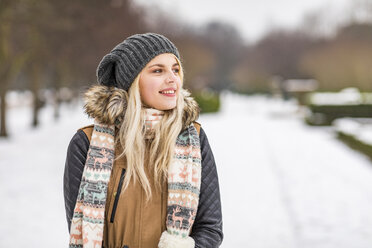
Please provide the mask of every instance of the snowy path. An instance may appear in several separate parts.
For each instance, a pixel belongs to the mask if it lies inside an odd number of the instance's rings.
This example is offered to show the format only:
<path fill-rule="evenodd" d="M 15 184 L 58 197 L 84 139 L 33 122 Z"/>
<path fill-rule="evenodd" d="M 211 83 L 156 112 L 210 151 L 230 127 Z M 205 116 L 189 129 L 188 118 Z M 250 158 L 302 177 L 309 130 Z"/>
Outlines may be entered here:
<path fill-rule="evenodd" d="M 227 96 L 227 105 L 219 116 L 203 116 L 201 120 L 212 145 L 218 165 L 223 202 L 225 240 L 222 247 L 297 248 L 365 248 L 372 246 L 372 163 L 365 157 L 349 149 L 336 139 L 329 128 L 316 128 L 306 126 L 295 114 L 296 108 L 292 105 L 256 97 L 231 99 Z M 227 130 L 222 134 L 222 127 Z"/>
<path fill-rule="evenodd" d="M 295 106 L 259 97 L 233 97 L 226 94 L 224 107 L 220 114 L 204 115 L 199 119 L 207 134 L 217 163 L 221 189 L 225 238 L 223 248 L 363 248 L 372 247 L 372 163 L 363 156 L 351 150 L 337 140 L 329 129 L 307 127 L 295 114 Z M 68 143 L 76 129 L 92 122 L 84 118 L 81 110 L 74 110 L 65 108 L 62 114 L 66 118 L 52 127 L 51 112 L 47 109 L 42 112 L 42 127 L 31 132 L 25 129 L 29 120 L 28 112 L 24 110 L 9 111 L 12 137 L 9 141 L 0 140 L 0 195 L 2 202 L 0 209 L 0 247 L 66 247 L 68 237 L 62 195 L 62 180 L 65 155 Z"/>

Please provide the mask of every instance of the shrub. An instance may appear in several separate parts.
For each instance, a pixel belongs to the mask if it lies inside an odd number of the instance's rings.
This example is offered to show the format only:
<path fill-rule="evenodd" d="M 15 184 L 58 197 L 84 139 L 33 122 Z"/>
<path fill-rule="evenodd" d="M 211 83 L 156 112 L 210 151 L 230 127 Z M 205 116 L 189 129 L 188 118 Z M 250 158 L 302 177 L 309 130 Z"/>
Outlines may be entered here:
<path fill-rule="evenodd" d="M 372 104 L 368 104 L 346 105 L 315 105 L 311 104 L 307 106 L 309 107 L 309 112 L 305 119 L 306 122 L 311 125 L 330 125 L 335 119 L 345 117 L 372 117 Z"/>
<path fill-rule="evenodd" d="M 193 93 L 194 98 L 197 102 L 198 103 L 201 110 L 201 113 L 205 113 L 218 112 L 220 108 L 220 98 L 219 94 L 211 91 L 199 91 L 201 92 L 197 92 Z"/>

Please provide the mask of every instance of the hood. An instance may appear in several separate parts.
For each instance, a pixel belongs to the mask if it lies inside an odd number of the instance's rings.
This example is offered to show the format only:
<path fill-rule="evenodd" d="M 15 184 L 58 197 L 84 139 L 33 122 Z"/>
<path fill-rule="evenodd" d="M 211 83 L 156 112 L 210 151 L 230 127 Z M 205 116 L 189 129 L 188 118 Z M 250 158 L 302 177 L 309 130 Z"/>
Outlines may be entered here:
<path fill-rule="evenodd" d="M 101 123 L 107 124 L 109 125 L 116 124 L 116 122 L 122 120 L 126 110 L 127 106 L 128 95 L 125 90 L 114 87 L 109 87 L 100 85 L 96 85 L 88 89 L 84 95 L 85 103 L 84 109 L 88 116 L 97 120 Z M 182 88 L 180 94 L 183 94 L 185 103 L 183 114 L 183 129 L 190 125 L 194 121 L 199 117 L 200 110 L 198 105 L 196 101 L 190 96 L 190 92 Z"/>

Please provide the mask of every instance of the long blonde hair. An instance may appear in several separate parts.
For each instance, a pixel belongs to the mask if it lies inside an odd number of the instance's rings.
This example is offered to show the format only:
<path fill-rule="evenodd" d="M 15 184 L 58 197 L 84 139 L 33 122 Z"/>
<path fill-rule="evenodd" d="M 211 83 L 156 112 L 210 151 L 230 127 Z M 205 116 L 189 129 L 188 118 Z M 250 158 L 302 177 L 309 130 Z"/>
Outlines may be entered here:
<path fill-rule="evenodd" d="M 174 151 L 176 140 L 182 128 L 182 120 L 184 105 L 184 98 L 181 92 L 183 83 L 184 75 L 181 62 L 175 57 L 180 67 L 181 88 L 179 90 L 177 100 L 177 106 L 173 109 L 164 111 L 164 115 L 159 124 L 155 126 L 155 136 L 151 141 L 150 145 L 146 145 L 144 122 L 144 107 L 141 100 L 139 88 L 139 82 L 140 74 L 134 80 L 128 92 L 128 102 L 126 111 L 119 131 L 117 140 L 123 149 L 123 151 L 116 159 L 124 157 L 126 160 L 127 169 L 123 185 L 123 191 L 127 188 L 132 179 L 134 184 L 138 180 L 145 192 L 148 200 L 151 198 L 152 194 L 150 183 L 145 172 L 145 166 L 152 166 L 154 173 L 154 180 L 156 189 L 161 189 L 161 184 L 167 177 L 168 167 L 173 158 Z M 145 150 L 149 148 L 149 161 L 153 164 L 149 165 L 145 165 Z"/>

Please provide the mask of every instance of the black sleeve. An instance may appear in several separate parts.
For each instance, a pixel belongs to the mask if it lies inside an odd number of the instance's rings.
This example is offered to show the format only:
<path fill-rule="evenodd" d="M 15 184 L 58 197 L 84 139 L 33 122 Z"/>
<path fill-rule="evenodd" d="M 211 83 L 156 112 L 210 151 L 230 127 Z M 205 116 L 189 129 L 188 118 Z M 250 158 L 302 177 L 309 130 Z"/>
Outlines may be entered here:
<path fill-rule="evenodd" d="M 200 130 L 200 138 L 202 161 L 202 174 L 198 210 L 192 230 L 191 236 L 195 241 L 195 248 L 215 248 L 219 247 L 223 239 L 221 204 L 217 170 L 216 167 L 213 154 L 206 135 L 202 127 Z"/>
<path fill-rule="evenodd" d="M 79 130 L 72 138 L 68 147 L 64 173 L 63 184 L 66 215 L 68 226 L 69 232 L 74 209 L 76 202 L 77 198 L 83 171 L 89 146 L 89 141 L 83 130 Z"/>

